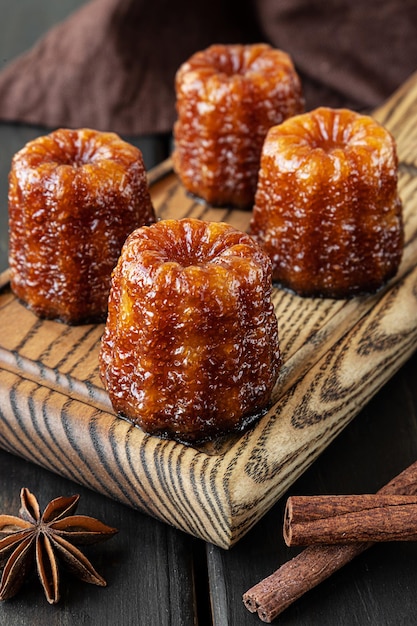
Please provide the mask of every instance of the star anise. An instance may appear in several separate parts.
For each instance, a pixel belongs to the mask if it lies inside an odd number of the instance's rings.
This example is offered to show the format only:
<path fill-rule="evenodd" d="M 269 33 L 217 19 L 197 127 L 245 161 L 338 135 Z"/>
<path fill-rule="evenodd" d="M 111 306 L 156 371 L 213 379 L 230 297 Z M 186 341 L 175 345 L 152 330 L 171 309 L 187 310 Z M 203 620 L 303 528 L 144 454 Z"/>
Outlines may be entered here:
<path fill-rule="evenodd" d="M 58 561 L 83 581 L 101 586 L 106 586 L 106 582 L 96 571 L 90 562 L 79 549 L 71 544 L 87 545 L 108 539 L 118 531 L 106 525 L 94 518 L 82 515 L 73 515 L 78 505 L 79 495 L 68 497 L 59 497 L 51 501 L 46 507 L 42 515 L 36 498 L 26 487 L 20 492 L 21 506 L 18 517 L 10 515 L 0 515 L 0 567 L 4 567 L 0 585 L 0 600 L 7 600 L 18 592 L 34 560 L 48 602 L 53 604 L 59 601 L 59 578 Z"/>

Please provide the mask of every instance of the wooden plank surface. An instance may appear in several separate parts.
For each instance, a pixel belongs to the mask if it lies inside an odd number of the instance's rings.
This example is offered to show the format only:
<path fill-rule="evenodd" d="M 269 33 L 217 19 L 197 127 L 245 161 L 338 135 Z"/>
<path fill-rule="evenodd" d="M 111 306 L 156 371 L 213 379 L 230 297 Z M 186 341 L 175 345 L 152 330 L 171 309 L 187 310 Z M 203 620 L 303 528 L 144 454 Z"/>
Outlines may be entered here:
<path fill-rule="evenodd" d="M 77 512 L 96 517 L 118 529 L 118 533 L 111 541 L 83 550 L 107 582 L 108 587 L 102 588 L 83 583 L 61 569 L 61 602 L 52 607 L 47 603 L 35 574 L 30 576 L 20 593 L 12 600 L 0 603 L 0 625 L 5 626 L 44 626 L 48 624 L 59 626 L 77 626 L 82 624 L 94 626 L 127 626 L 138 624 L 157 626 L 170 626 L 174 623 L 194 626 L 198 610 L 197 606 L 200 562 L 204 562 L 203 545 L 193 538 L 134 510 L 116 503 L 88 489 L 0 450 L 0 475 L 3 483 L 0 492 L 0 511 L 17 514 L 19 510 L 19 492 L 22 486 L 28 487 L 38 496 L 42 509 L 52 497 L 77 493 L 81 496 Z"/>
<path fill-rule="evenodd" d="M 19 489 L 26 485 L 39 495 L 42 504 L 61 494 L 81 493 L 80 512 L 98 517 L 119 528 L 119 534 L 110 542 L 90 548 L 89 557 L 108 582 L 108 588 L 102 589 L 83 584 L 64 576 L 62 602 L 54 608 L 47 604 L 35 579 L 31 578 L 14 601 L 0 604 L 0 623 L 9 626 L 53 624 L 57 626 L 80 624 L 103 626 L 142 624 L 153 626 L 254 626 L 261 623 L 258 618 L 245 610 L 241 601 L 241 594 L 293 555 L 294 551 L 285 547 L 281 533 L 282 512 L 285 496 L 229 551 L 207 544 L 86 488 L 0 449 L 0 511 L 17 513 Z M 290 487 L 290 494 L 372 492 L 417 458 L 417 393 L 416 388 L 417 354 L 414 354 L 297 481 Z M 417 547 L 415 543 L 379 545 L 298 601 L 276 621 L 282 626 L 344 626 L 377 624 L 383 626 L 414 623 L 417 580 L 415 573 Z M 10 48 L 22 50 L 55 21 L 81 1 L 20 0 L 16 2 L 0 0 L 2 19 L 0 46 L 2 61 L 8 61 Z M 0 125 L 2 156 L 0 160 L 0 190 L 3 201 L 0 207 L 0 269 L 6 268 L 7 250 L 7 175 L 11 156 L 27 141 L 45 130 L 18 125 Z M 412 191 L 412 177 L 402 189 Z M 208 562 L 208 590 L 205 569 L 206 554 Z"/>
<path fill-rule="evenodd" d="M 245 434 L 229 436 L 199 449 L 145 435 L 141 430 L 115 417 L 98 375 L 98 354 L 102 325 L 68 326 L 38 319 L 13 297 L 3 274 L 0 298 L 0 387 L 5 396 L 0 423 L 0 444 L 3 448 L 225 549 L 233 545 L 255 524 L 413 352 L 417 344 L 416 288 L 417 280 L 417 224 L 416 167 L 410 143 L 414 144 L 417 90 L 415 77 L 376 114 L 397 138 L 400 162 L 400 192 L 404 205 L 406 242 L 402 264 L 397 276 L 377 294 L 346 301 L 304 298 L 274 288 L 273 300 L 280 328 L 280 339 L 284 365 L 273 395 L 273 406 L 266 416 Z M 205 219 L 226 221 L 243 230 L 247 228 L 250 212 L 211 208 L 187 196 L 167 162 L 150 174 L 151 192 L 159 218 L 191 216 Z"/>
<path fill-rule="evenodd" d="M 207 546 L 208 571 L 213 609 L 213 626 L 260 626 L 262 621 L 243 607 L 242 594 L 297 554 L 299 548 L 288 548 L 285 544 L 282 531 L 286 498 L 295 495 L 373 493 L 417 459 L 417 354 L 416 352 L 317 459 L 260 521 L 229 552 L 212 545 Z M 286 609 L 276 620 L 277 626 L 377 626 L 396 626 L 414 623 L 417 592 L 416 562 L 417 546 L 415 542 L 400 543 L 386 543 L 373 547 Z"/>
<path fill-rule="evenodd" d="M 61 495 L 81 494 L 78 512 L 96 517 L 119 529 L 119 533 L 110 541 L 88 549 L 89 558 L 108 583 L 106 589 L 86 584 L 62 572 L 62 597 L 58 606 L 49 606 L 35 575 L 30 577 L 17 597 L 9 601 L 0 603 L 0 626 L 88 626 L 129 626 L 143 624 L 147 626 L 196 626 L 212 626 L 208 606 L 204 548 L 203 543 L 135 510 L 9 453 L 0 449 L 0 512 L 17 514 L 20 506 L 19 493 L 22 486 L 27 486 L 38 496 L 42 507 L 49 500 Z M 16 55 L 26 50 L 47 30 L 89 0 L 19 0 L 15 2 L 0 0 L 0 64 L 4 65 Z M 12 155 L 28 141 L 48 131 L 44 128 L 17 124 L 0 124 L 0 271 L 7 267 L 7 179 Z M 131 141 L 140 145 L 149 167 L 166 156 L 158 149 L 154 150 L 151 138 L 131 138 Z M 4 399 L 0 391 L 0 409 Z"/>

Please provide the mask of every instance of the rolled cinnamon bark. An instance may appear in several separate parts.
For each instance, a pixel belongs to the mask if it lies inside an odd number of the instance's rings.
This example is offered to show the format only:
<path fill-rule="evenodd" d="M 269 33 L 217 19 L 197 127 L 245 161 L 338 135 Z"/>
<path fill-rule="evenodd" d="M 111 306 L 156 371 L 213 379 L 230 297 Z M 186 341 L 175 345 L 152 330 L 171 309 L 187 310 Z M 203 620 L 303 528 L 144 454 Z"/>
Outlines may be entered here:
<path fill-rule="evenodd" d="M 243 596 L 243 601 L 247 609 L 252 612 L 256 612 L 262 621 L 269 623 L 296 600 L 323 581 L 373 544 L 373 542 L 364 542 L 351 544 L 310 546 L 293 559 L 286 563 L 272 574 L 248 590 Z M 417 461 L 380 489 L 377 494 L 396 495 L 417 495 Z"/>
<path fill-rule="evenodd" d="M 417 539 L 417 496 L 374 494 L 372 495 L 320 496 L 293 496 L 288 499 L 284 517 L 284 540 L 288 546 L 299 546 L 319 544 L 337 544 L 361 542 L 402 541 L 413 541 Z"/>

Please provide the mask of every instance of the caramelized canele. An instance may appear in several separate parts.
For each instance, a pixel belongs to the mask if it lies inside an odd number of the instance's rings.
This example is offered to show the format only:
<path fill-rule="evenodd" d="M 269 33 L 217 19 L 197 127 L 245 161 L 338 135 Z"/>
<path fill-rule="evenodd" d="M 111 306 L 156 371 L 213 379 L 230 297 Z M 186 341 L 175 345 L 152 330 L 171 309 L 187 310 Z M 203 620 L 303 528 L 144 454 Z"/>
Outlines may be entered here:
<path fill-rule="evenodd" d="M 115 411 L 150 433 L 174 438 L 187 442 L 199 441 L 242 427 L 267 408 L 280 365 L 277 322 L 271 301 L 271 286 L 270 260 L 252 238 L 224 223 L 206 222 L 194 219 L 163 220 L 153 225 L 136 230 L 127 240 L 113 275 L 108 314 L 100 354 L 101 375 Z"/>
<path fill-rule="evenodd" d="M 395 142 L 390 133 L 370 117 L 344 109 L 319 108 L 311 112 L 296 116 L 269 130 L 264 144 L 257 190 L 250 231 L 271 258 L 273 266 L 273 279 L 301 295 L 343 298 L 361 293 L 374 292 L 396 273 L 401 259 L 403 244 L 402 208 L 397 189 L 397 158 Z"/>
<path fill-rule="evenodd" d="M 111 274 L 127 235 L 139 226 L 155 221 L 141 152 L 135 147 L 123 141 L 115 133 L 103 133 L 88 129 L 73 130 L 59 129 L 46 136 L 40 137 L 30 142 L 14 156 L 9 179 L 9 218 L 11 286 L 16 295 L 38 316 L 75 324 L 105 319 Z"/>
<path fill-rule="evenodd" d="M 292 115 L 302 112 L 304 104 L 301 94 L 300 81 L 288 54 L 264 44 L 247 45 L 214 45 L 203 51 L 198 52 L 179 68 L 176 77 L 176 89 L 178 118 L 174 127 L 175 149 L 173 157 L 175 170 L 187 190 L 213 205 L 231 205 L 242 208 L 252 206 L 256 187 L 261 148 L 268 129 Z"/>

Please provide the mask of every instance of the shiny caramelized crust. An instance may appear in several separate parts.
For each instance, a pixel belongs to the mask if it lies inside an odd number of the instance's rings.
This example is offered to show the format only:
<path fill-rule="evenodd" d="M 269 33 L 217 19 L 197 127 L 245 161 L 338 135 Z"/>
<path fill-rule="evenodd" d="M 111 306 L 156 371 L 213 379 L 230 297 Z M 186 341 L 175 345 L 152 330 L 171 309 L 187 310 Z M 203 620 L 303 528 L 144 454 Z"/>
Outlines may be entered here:
<path fill-rule="evenodd" d="M 116 263 L 125 239 L 135 228 L 155 221 L 154 211 L 150 199 L 142 156 L 139 150 L 112 133 L 103 133 L 88 129 L 75 130 L 61 129 L 30 142 L 14 156 L 9 179 L 9 215 L 11 286 L 16 295 L 40 317 L 56 319 L 68 323 L 78 323 L 105 319 L 111 272 Z"/>
<path fill-rule="evenodd" d="M 265 44 L 249 45 L 214 45 L 192 56 L 177 72 L 176 85 L 178 119 L 174 127 L 175 148 L 174 155 L 174 168 L 186 189 L 213 205 L 231 205 L 243 208 L 253 204 L 256 187 L 261 148 L 268 129 L 292 115 L 303 112 L 303 103 L 299 78 L 288 55 Z"/>
<path fill-rule="evenodd" d="M 206 222 L 194 219 L 161 221 L 149 227 L 143 227 L 132 233 L 126 242 L 113 276 L 108 315 L 100 355 L 101 374 L 115 411 L 140 426 L 149 433 L 176 438 L 188 442 L 199 441 L 240 428 L 267 408 L 280 365 L 277 322 L 271 301 L 271 268 L 269 258 L 250 237 L 223 223 Z"/>
<path fill-rule="evenodd" d="M 371 118 L 345 109 L 339 110 L 320 108 L 312 112 L 297 116 L 270 130 L 264 145 L 254 210 L 250 230 L 272 260 L 274 280 L 301 295 L 343 298 L 360 293 L 374 292 L 396 273 L 402 256 L 403 240 L 402 208 L 397 189 L 397 159 L 395 143 L 389 132 Z"/>

